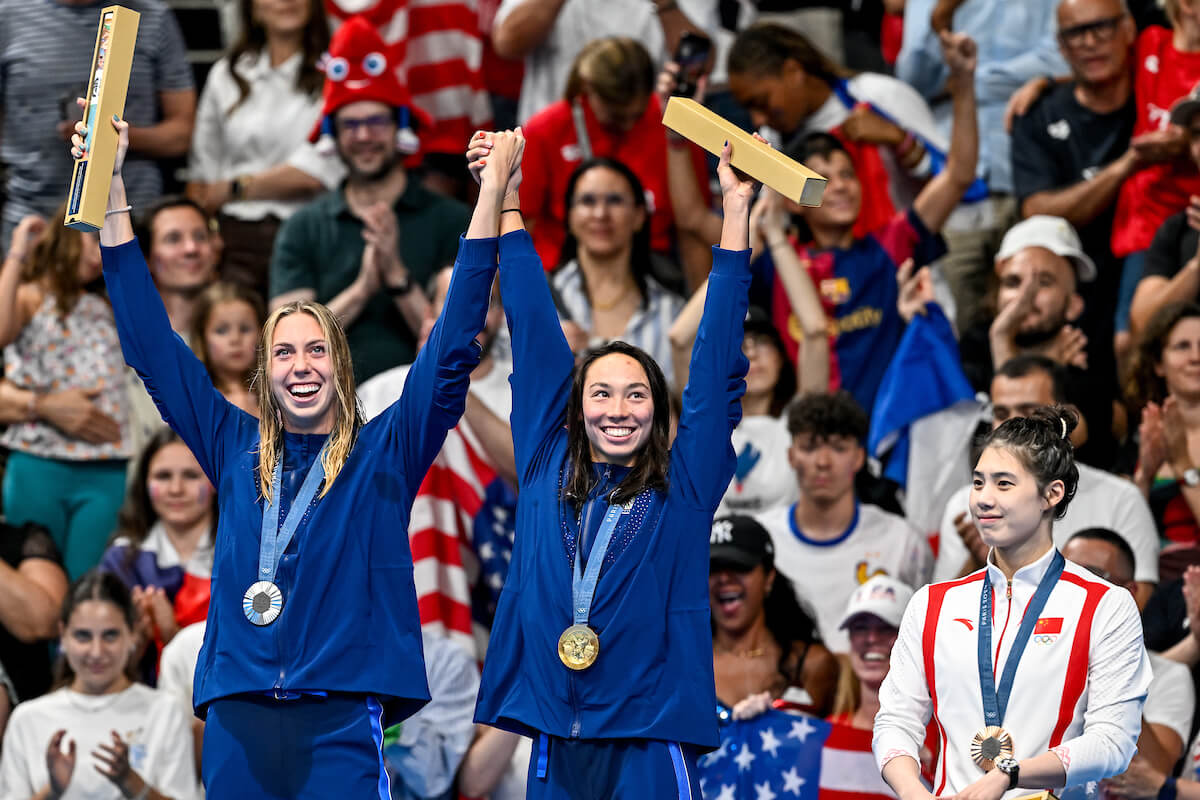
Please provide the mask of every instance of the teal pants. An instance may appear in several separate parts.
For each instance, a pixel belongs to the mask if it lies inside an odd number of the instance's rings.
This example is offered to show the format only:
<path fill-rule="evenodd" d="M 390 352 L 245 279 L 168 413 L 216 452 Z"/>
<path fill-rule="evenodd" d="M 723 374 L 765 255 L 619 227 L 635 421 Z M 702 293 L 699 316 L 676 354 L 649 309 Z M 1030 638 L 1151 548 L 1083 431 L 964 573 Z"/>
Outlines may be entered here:
<path fill-rule="evenodd" d="M 126 460 L 72 461 L 38 457 L 14 450 L 9 457 L 3 480 L 3 507 L 5 516 L 11 524 L 38 523 L 49 530 L 63 558 L 69 577 L 73 581 L 89 569 L 97 565 L 115 528 L 118 512 L 124 499 L 126 480 Z"/>

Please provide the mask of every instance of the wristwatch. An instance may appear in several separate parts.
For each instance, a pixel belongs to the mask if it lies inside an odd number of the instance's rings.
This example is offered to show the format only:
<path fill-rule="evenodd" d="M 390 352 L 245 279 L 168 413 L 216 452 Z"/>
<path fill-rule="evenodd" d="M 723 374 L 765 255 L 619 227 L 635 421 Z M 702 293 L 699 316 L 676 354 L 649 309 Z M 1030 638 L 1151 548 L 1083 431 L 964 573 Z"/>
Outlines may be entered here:
<path fill-rule="evenodd" d="M 1006 755 L 998 758 L 993 762 L 994 767 L 1009 777 L 1009 784 L 1008 789 L 1011 790 L 1017 787 L 1019 778 L 1019 763 L 1016 758 Z"/>
<path fill-rule="evenodd" d="M 1193 467 L 1189 467 L 1188 469 L 1184 470 L 1181 477 L 1184 484 L 1188 487 L 1192 488 L 1200 486 L 1200 469 Z"/>
<path fill-rule="evenodd" d="M 388 285 L 384 287 L 387 294 L 393 297 L 400 297 L 406 295 L 411 292 L 415 285 L 410 274 L 405 274 L 404 278 L 395 285 Z"/>

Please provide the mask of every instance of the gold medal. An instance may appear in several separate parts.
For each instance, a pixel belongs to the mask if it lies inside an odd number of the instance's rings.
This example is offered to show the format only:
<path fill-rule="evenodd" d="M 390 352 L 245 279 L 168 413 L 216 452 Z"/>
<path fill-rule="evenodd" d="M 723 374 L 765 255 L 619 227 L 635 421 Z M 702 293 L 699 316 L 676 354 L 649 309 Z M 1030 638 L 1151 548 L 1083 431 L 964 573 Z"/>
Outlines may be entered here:
<path fill-rule="evenodd" d="M 1000 726 L 989 726 L 975 734 L 970 750 L 971 757 L 982 770 L 988 772 L 993 768 L 995 760 L 1003 756 L 1014 756 L 1012 735 Z"/>
<path fill-rule="evenodd" d="M 599 650 L 599 639 L 595 632 L 587 626 L 582 624 L 575 624 L 565 630 L 560 637 L 558 644 L 558 652 L 560 659 L 565 666 L 573 670 L 583 670 L 588 668 L 596 661 Z"/>

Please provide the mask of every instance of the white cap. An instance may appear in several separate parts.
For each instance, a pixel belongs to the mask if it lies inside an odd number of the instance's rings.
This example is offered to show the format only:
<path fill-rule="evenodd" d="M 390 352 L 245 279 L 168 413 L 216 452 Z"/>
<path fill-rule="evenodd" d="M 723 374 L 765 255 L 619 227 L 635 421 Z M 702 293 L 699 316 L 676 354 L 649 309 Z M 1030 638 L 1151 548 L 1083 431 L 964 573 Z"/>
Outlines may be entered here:
<path fill-rule="evenodd" d="M 1063 218 L 1045 215 L 1034 215 L 1018 223 L 1008 230 L 1003 239 L 995 259 L 997 264 L 1030 247 L 1041 247 L 1072 261 L 1079 282 L 1091 282 L 1097 278 L 1096 264 L 1083 252 L 1077 233 L 1070 223 Z"/>
<path fill-rule="evenodd" d="M 839 625 L 839 629 L 844 629 L 853 618 L 861 614 L 869 614 L 875 616 L 894 627 L 899 628 L 906 607 L 913 594 L 913 590 L 901 581 L 888 575 L 879 574 L 873 577 L 856 589 L 852 595 Z"/>

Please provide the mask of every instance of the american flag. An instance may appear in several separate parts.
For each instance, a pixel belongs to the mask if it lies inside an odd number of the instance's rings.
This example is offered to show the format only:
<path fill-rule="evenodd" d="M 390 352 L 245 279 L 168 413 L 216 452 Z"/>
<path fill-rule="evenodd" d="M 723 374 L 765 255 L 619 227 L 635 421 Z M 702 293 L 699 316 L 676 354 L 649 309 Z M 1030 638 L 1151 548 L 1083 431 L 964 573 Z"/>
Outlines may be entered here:
<path fill-rule="evenodd" d="M 700 783 L 706 800 L 894 800 L 894 796 L 880 777 L 870 747 L 871 733 L 800 714 L 771 710 L 749 720 L 732 721 L 721 726 L 721 747 L 699 759 Z"/>

